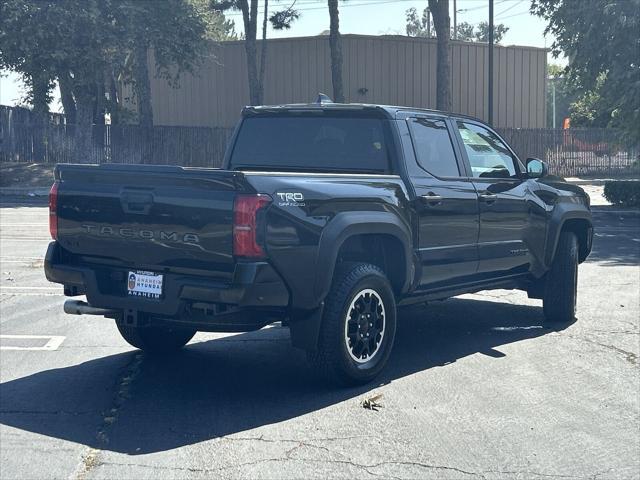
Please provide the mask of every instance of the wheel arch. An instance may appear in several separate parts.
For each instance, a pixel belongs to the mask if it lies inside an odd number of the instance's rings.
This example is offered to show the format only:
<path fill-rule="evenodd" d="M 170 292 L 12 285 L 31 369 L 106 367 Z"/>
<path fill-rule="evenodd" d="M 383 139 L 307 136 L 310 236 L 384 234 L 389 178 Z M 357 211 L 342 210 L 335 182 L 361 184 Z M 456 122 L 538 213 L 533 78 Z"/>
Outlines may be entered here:
<path fill-rule="evenodd" d="M 340 260 L 349 260 L 371 263 L 382 269 L 389 278 L 396 295 L 406 292 L 410 287 L 414 273 L 413 269 L 411 239 L 408 227 L 401 218 L 389 212 L 350 212 L 337 215 L 322 234 L 316 262 L 316 275 L 315 291 L 317 298 L 324 299 L 329 291 L 336 266 Z"/>
<path fill-rule="evenodd" d="M 568 210 L 564 208 L 557 210 L 552 217 L 550 222 L 548 234 L 545 262 L 548 269 L 551 265 L 555 256 L 560 235 L 564 231 L 569 231 L 574 233 L 578 239 L 579 249 L 579 262 L 583 262 L 588 256 L 591 250 L 592 245 L 593 229 L 591 214 L 587 209 L 573 210 Z"/>

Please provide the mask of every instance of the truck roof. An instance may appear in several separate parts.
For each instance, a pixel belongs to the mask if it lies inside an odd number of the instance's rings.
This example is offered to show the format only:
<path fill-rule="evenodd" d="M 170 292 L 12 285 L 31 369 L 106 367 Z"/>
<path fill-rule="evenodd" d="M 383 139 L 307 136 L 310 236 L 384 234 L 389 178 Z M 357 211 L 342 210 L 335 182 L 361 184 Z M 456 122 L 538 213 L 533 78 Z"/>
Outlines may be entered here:
<path fill-rule="evenodd" d="M 322 102 L 314 103 L 284 104 L 277 105 L 247 106 L 242 110 L 242 115 L 246 116 L 273 113 L 282 113 L 296 111 L 332 110 L 337 111 L 347 111 L 351 110 L 360 112 L 365 111 L 377 112 L 388 118 L 394 119 L 398 118 L 398 114 L 420 113 L 441 116 L 454 116 L 482 122 L 482 120 L 475 117 L 453 112 L 447 112 L 439 110 L 413 107 L 358 103 L 344 103 Z"/>

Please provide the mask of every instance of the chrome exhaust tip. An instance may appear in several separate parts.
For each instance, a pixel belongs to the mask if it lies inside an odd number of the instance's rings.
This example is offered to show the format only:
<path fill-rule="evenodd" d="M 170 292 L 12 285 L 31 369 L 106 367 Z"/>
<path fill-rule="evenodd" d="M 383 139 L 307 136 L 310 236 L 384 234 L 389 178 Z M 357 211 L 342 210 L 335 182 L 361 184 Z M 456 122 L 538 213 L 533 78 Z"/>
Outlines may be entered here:
<path fill-rule="evenodd" d="M 112 315 L 118 313 L 118 311 L 113 309 L 98 308 L 90 305 L 86 302 L 77 300 L 66 300 L 64 304 L 64 312 L 68 314 L 77 315 Z"/>

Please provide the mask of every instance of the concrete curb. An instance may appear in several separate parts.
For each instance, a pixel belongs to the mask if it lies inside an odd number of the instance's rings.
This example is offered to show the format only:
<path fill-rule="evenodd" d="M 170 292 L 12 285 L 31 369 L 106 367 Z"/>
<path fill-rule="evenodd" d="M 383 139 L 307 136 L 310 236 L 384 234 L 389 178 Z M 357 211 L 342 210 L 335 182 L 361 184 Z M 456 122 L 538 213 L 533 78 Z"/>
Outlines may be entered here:
<path fill-rule="evenodd" d="M 32 197 L 47 196 L 49 195 L 50 187 L 0 187 L 0 196 L 17 196 Z"/>
<path fill-rule="evenodd" d="M 605 182 L 614 181 L 636 182 L 640 181 L 640 179 L 594 179 L 590 180 L 588 179 L 570 178 L 564 179 L 569 183 L 576 185 L 583 185 L 604 186 Z"/>

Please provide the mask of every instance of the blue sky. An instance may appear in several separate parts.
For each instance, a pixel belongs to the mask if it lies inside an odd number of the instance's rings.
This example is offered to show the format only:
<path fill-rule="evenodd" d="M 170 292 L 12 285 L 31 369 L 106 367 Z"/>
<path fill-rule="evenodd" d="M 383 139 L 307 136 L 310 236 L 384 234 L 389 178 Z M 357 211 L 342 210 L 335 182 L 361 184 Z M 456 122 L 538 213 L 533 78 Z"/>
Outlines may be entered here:
<path fill-rule="evenodd" d="M 350 0 L 340 3 L 340 11 L 341 33 L 347 33 L 377 35 L 386 34 L 405 34 L 405 11 L 413 6 L 421 12 L 427 6 L 427 0 Z M 494 0 L 495 22 L 505 24 L 509 29 L 502 42 L 503 45 L 517 45 L 541 47 L 550 47 L 553 41 L 552 37 L 544 36 L 545 22 L 539 18 L 529 14 L 530 0 Z M 316 35 L 329 28 L 329 18 L 326 0 L 296 0 L 295 7 L 301 12 L 301 17 L 293 24 L 291 29 L 283 31 L 269 31 L 269 37 L 291 37 Z M 475 24 L 488 19 L 488 0 L 456 0 L 456 6 L 458 22 L 467 22 Z M 9 72 L 3 72 L 9 76 L 0 78 L 0 105 L 14 105 L 18 103 L 23 94 L 23 86 L 18 76 Z M 270 10 L 274 11 L 288 7 L 294 0 L 270 0 Z M 232 12 L 227 15 L 236 22 L 236 31 L 242 32 L 242 19 L 240 13 Z M 50 108 L 54 111 L 62 111 L 57 92 Z M 549 62 L 565 63 L 561 60 L 554 60 L 549 55 Z M 450 0 L 452 13 L 454 0 Z"/>

